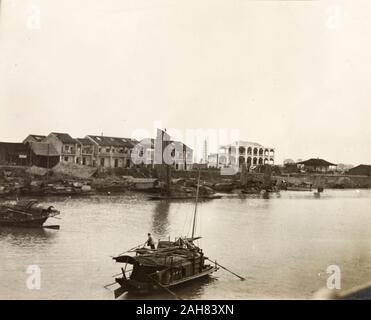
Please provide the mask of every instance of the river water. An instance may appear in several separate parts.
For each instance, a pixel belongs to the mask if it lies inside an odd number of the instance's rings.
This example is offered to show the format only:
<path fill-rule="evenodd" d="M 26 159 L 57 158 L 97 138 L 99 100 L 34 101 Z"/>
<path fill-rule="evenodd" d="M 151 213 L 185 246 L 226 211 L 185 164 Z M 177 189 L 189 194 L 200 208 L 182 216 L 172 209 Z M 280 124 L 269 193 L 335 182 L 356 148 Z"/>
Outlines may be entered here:
<path fill-rule="evenodd" d="M 186 299 L 310 299 L 317 290 L 325 286 L 329 276 L 326 272 L 327 266 L 336 265 L 340 267 L 342 290 L 371 281 L 371 190 L 326 190 L 318 200 L 311 192 L 282 192 L 265 199 L 255 196 L 229 196 L 199 204 L 197 230 L 204 238 L 199 242 L 206 255 L 245 277 L 247 281 L 242 281 L 224 270 L 220 270 L 209 278 L 177 289 L 176 293 Z M 69 199 L 48 198 L 43 201 L 54 206 L 61 211 L 61 220 L 49 219 L 47 224 L 60 224 L 61 230 L 40 230 L 0 228 L 0 299 L 113 299 L 112 286 L 105 289 L 105 285 L 114 281 L 113 275 L 120 272 L 121 265 L 114 262 L 110 257 L 146 241 L 147 232 L 151 232 L 156 239 L 190 234 L 194 202 L 172 202 L 146 201 L 145 195 L 129 194 L 117 196 L 98 196 L 89 198 Z M 31 264 L 40 267 L 41 289 L 27 289 L 27 269 Z M 170 299 L 168 293 L 160 293 L 147 298 Z M 123 295 L 123 299 L 134 298 Z"/>

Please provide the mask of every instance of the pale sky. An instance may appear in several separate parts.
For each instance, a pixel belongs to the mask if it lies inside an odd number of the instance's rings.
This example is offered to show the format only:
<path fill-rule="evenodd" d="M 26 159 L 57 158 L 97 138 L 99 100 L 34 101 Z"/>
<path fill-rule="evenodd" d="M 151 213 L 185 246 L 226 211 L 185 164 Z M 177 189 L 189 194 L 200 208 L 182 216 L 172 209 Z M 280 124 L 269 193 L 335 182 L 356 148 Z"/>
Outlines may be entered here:
<path fill-rule="evenodd" d="M 67 132 L 76 137 L 94 134 L 129 137 L 138 129 L 143 128 L 153 132 L 154 121 L 160 121 L 164 127 L 184 131 L 188 129 L 238 129 L 240 140 L 252 141 L 276 148 L 277 160 L 319 157 L 338 163 L 371 163 L 371 1 L 320 1 L 178 0 L 0 0 L 0 141 L 21 141 L 30 133 L 47 134 L 52 131 Z M 40 20 L 36 18 L 40 9 Z"/>

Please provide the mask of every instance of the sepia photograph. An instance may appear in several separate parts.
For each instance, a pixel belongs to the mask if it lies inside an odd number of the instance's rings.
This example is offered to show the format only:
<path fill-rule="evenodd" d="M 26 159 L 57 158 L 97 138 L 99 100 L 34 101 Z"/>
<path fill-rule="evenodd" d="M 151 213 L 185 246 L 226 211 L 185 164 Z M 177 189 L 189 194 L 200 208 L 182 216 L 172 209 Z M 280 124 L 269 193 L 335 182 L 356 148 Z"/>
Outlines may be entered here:
<path fill-rule="evenodd" d="M 107 300 L 136 305 L 133 315 L 225 315 L 236 316 L 238 300 L 371 300 L 371 62 L 371 2 L 366 0 L 74 0 L 0 0 L 0 300 Z M 179 300 L 188 302 L 175 309 L 169 304 Z"/>

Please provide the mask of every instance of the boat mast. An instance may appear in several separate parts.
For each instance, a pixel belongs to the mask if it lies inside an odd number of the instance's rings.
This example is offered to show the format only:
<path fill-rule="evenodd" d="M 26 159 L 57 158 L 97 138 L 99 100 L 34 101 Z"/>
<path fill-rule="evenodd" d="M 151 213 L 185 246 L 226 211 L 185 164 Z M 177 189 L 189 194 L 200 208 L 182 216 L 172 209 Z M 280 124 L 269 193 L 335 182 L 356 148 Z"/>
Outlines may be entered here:
<path fill-rule="evenodd" d="M 47 146 L 47 172 L 46 177 L 47 183 L 48 185 L 49 175 L 49 155 L 50 151 L 49 148 L 50 146 L 48 141 Z"/>
<path fill-rule="evenodd" d="M 198 200 L 199 194 L 200 178 L 200 170 L 199 168 L 198 181 L 197 185 L 196 198 L 195 207 L 193 220 L 192 233 L 192 240 L 194 237 L 196 224 L 197 210 Z"/>

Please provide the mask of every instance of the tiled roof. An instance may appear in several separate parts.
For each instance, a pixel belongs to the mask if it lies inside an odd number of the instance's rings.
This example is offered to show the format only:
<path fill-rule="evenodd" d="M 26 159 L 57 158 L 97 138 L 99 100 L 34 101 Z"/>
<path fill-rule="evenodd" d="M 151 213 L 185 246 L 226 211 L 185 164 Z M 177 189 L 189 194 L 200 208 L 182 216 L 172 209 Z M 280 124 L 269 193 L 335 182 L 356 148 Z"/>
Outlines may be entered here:
<path fill-rule="evenodd" d="M 311 159 L 304 161 L 299 162 L 296 164 L 302 164 L 308 166 L 321 167 L 332 166 L 336 166 L 336 164 L 331 163 L 325 160 L 317 158 L 311 158 Z"/>
<path fill-rule="evenodd" d="M 31 134 L 28 136 L 34 138 L 37 142 L 41 142 L 42 140 L 46 138 L 46 136 L 44 135 L 39 135 Z"/>
<path fill-rule="evenodd" d="M 94 144 L 90 139 L 86 138 L 77 138 L 76 140 L 83 145 L 94 145 Z"/>
<path fill-rule="evenodd" d="M 69 144 L 76 144 L 77 142 L 76 140 L 72 138 L 69 134 L 65 133 L 60 133 L 52 132 L 52 134 L 58 138 L 62 143 Z"/>
<path fill-rule="evenodd" d="M 89 138 L 96 142 L 99 146 L 108 147 L 112 146 L 113 147 L 124 147 L 131 148 L 136 144 L 139 142 L 135 140 L 128 138 L 110 137 L 106 136 L 102 136 L 88 135 Z"/>
<path fill-rule="evenodd" d="M 226 149 L 230 147 L 242 146 L 243 147 L 254 147 L 268 149 L 275 149 L 267 146 L 264 146 L 258 143 L 254 142 L 247 141 L 243 141 L 239 140 L 241 141 L 235 141 L 231 144 L 225 145 L 221 145 L 220 148 L 222 149 Z"/>
<path fill-rule="evenodd" d="M 249 146 L 260 147 L 264 147 L 260 144 L 255 142 L 243 141 L 238 141 L 235 143 L 241 146 Z"/>
<path fill-rule="evenodd" d="M 362 164 L 348 170 L 348 173 L 351 174 L 355 173 L 356 174 L 363 174 L 367 175 L 371 173 L 371 165 L 366 165 Z"/>

